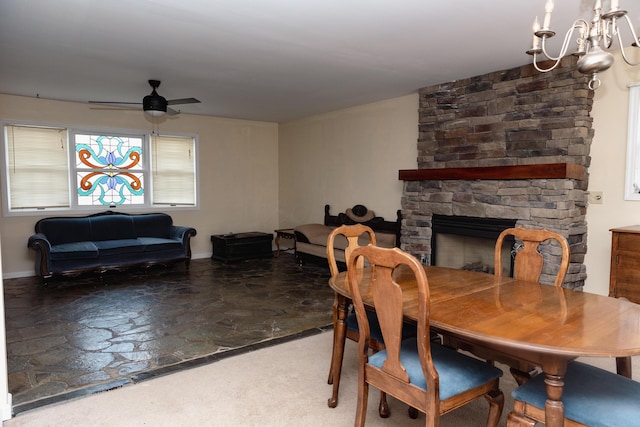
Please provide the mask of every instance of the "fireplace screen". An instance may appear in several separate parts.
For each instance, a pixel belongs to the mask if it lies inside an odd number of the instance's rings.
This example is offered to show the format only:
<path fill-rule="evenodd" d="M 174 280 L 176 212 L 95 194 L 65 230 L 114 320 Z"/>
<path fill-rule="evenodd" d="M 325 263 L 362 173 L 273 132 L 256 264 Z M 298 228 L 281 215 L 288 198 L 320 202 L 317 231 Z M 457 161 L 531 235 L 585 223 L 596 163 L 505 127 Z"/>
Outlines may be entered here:
<path fill-rule="evenodd" d="M 468 270 L 479 271 L 494 274 L 494 257 L 495 243 L 500 233 L 505 229 L 513 227 L 516 221 L 500 219 L 453 216 L 434 215 L 432 233 L 432 252 L 431 265 Z M 513 244 L 513 237 L 504 241 L 502 250 L 503 264 L 509 271 L 504 271 L 502 275 L 512 275 L 512 268 L 511 251 Z"/>

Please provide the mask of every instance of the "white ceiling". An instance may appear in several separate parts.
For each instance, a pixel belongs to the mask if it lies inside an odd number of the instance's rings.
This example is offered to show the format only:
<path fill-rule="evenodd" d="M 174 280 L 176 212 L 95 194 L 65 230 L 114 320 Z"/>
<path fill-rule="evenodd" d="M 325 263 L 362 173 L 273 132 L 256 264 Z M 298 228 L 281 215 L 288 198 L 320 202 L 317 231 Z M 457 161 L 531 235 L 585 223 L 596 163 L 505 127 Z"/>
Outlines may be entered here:
<path fill-rule="evenodd" d="M 0 93 L 85 102 L 90 100 L 139 102 L 151 91 L 147 79 L 162 80 L 158 92 L 168 99 L 196 97 L 203 103 L 178 107 L 187 113 L 279 122 L 412 93 L 422 87 L 522 65 L 531 61 L 524 52 L 530 47 L 532 19 L 544 16 L 544 0 L 159 0 L 0 0 Z M 557 0 L 551 26 L 560 34 L 552 41 L 558 45 L 575 17 L 590 17 L 593 0 Z M 621 7 L 628 10 L 636 28 L 640 29 L 640 0 L 621 0 Z"/>

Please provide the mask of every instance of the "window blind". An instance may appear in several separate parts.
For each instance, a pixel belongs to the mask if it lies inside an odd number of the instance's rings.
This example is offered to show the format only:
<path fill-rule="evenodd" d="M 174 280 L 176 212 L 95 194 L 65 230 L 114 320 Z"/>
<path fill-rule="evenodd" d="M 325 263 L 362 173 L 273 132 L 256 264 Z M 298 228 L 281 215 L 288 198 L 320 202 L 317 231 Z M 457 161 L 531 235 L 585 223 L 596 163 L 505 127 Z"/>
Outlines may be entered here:
<path fill-rule="evenodd" d="M 153 196 L 153 204 L 184 205 L 195 205 L 196 201 L 194 139 L 190 138 L 154 135 L 151 139 L 152 150 Z"/>
<path fill-rule="evenodd" d="M 69 207 L 68 140 L 67 130 L 63 128 L 37 127 L 30 126 L 6 125 L 4 130 L 7 149 L 7 174 L 10 209 L 31 209 L 61 207 Z"/>

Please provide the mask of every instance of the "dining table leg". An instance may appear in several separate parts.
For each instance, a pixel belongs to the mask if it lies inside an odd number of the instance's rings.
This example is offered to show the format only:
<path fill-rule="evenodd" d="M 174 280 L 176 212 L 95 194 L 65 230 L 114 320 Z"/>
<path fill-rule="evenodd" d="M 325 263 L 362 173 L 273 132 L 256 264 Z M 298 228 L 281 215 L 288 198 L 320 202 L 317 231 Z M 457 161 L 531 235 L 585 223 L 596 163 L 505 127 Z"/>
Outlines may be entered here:
<path fill-rule="evenodd" d="M 346 337 L 346 325 L 347 309 L 348 303 L 347 298 L 340 294 L 336 294 L 336 298 L 334 302 L 334 338 L 332 354 L 330 378 L 333 386 L 332 391 L 332 395 L 328 402 L 328 406 L 332 408 L 336 407 L 338 403 L 338 394 Z"/>
<path fill-rule="evenodd" d="M 546 376 L 545 382 L 547 394 L 547 400 L 545 404 L 545 427 L 562 427 L 564 424 L 564 406 L 561 400 L 564 386 L 564 379 L 563 375 L 551 374 L 545 374 Z"/>
<path fill-rule="evenodd" d="M 632 379 L 632 366 L 631 357 L 617 357 L 616 362 L 617 373 L 628 378 Z"/>

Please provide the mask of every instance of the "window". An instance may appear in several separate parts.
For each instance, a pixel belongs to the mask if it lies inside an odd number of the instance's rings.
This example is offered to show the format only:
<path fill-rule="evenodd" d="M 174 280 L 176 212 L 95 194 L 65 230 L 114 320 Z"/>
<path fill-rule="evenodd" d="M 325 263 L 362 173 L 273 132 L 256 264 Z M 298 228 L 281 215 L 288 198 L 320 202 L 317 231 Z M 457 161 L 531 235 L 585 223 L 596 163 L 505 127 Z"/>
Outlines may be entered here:
<path fill-rule="evenodd" d="M 167 207 L 197 207 L 196 176 L 196 138 L 192 136 L 151 135 L 140 132 L 99 132 L 68 128 L 39 126 L 23 124 L 4 124 L 3 129 L 4 157 L 6 168 L 3 190 L 5 213 L 52 209 L 87 209 L 124 206 L 132 209 L 158 206 Z"/>
<path fill-rule="evenodd" d="M 629 94 L 629 106 L 627 151 L 626 168 L 625 191 L 624 196 L 625 200 L 640 200 L 640 102 L 640 84 L 630 85 Z"/>
<path fill-rule="evenodd" d="M 68 143 L 67 130 L 62 128 L 23 126 L 5 126 L 6 162 L 5 175 L 6 186 L 10 187 L 8 205 L 12 209 L 36 209 L 44 206 L 49 207 L 69 207 L 68 162 Z"/>
<path fill-rule="evenodd" d="M 156 136 L 151 138 L 151 155 L 153 191 L 153 199 L 157 204 L 180 205 L 194 205 L 196 201 L 195 172 L 195 160 L 193 151 L 194 147 L 193 138 L 162 136 Z"/>

